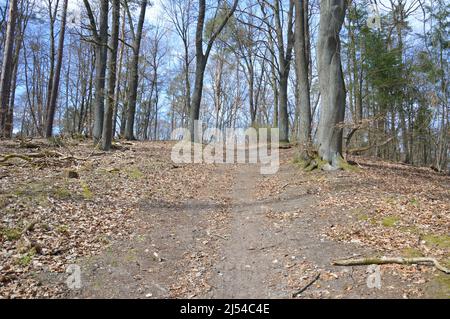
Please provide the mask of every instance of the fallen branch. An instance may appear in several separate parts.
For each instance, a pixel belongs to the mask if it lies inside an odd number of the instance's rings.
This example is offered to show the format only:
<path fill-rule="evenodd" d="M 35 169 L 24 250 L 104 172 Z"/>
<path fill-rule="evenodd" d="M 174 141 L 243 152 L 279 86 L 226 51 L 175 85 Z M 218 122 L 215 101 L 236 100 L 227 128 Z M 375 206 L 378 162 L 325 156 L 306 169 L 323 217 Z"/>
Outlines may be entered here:
<path fill-rule="evenodd" d="M 96 156 L 97 154 L 91 153 L 88 157 L 82 158 L 71 155 L 67 156 L 59 152 L 53 151 L 46 151 L 44 152 L 36 153 L 14 154 L 0 154 L 0 163 L 5 163 L 14 158 L 21 159 L 28 162 L 32 162 L 34 158 L 35 159 L 40 159 L 53 158 L 57 159 L 61 161 L 71 160 L 76 161 L 85 161 L 89 160 L 92 156 Z M 98 154 L 103 155 L 105 153 L 100 153 Z"/>
<path fill-rule="evenodd" d="M 32 161 L 32 159 L 31 157 L 19 154 L 9 154 L 5 155 L 2 155 L 3 158 L 0 159 L 0 163 L 5 163 L 11 159 L 16 158 L 21 159 L 28 162 Z"/>
<path fill-rule="evenodd" d="M 292 296 L 295 298 L 299 296 L 299 295 L 305 291 L 317 281 L 320 277 L 320 273 L 319 273 L 306 285 L 305 286 L 294 293 L 293 294 Z"/>
<path fill-rule="evenodd" d="M 365 147 L 352 149 L 346 151 L 347 154 L 352 154 L 364 152 L 369 150 L 373 148 L 380 147 L 381 147 L 391 142 L 394 138 L 390 138 L 385 141 L 379 144 L 370 145 Z"/>
<path fill-rule="evenodd" d="M 450 274 L 450 269 L 447 268 L 441 265 L 435 258 L 427 257 L 406 258 L 400 257 L 375 257 L 371 258 L 365 258 L 349 259 L 337 260 L 333 262 L 333 265 L 340 266 L 347 266 L 370 265 L 395 264 L 409 265 L 416 264 L 424 264 L 433 265 L 437 269 L 447 274 Z"/>

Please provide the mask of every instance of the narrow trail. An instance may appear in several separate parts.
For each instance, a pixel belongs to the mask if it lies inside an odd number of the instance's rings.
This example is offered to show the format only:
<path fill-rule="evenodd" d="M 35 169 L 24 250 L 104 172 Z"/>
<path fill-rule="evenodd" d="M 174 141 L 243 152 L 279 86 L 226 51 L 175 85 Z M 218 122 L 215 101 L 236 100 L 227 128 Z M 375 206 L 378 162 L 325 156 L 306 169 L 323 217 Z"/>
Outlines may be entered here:
<path fill-rule="evenodd" d="M 224 242 L 221 261 L 216 267 L 216 276 L 213 281 L 213 289 L 210 297 L 217 298 L 270 298 L 283 297 L 281 293 L 271 289 L 268 275 L 276 270 L 273 266 L 274 256 L 265 252 L 273 243 L 273 238 L 264 222 L 265 206 L 257 203 L 255 191 L 257 180 L 261 177 L 257 166 L 244 165 L 240 167 L 236 174 L 236 178 L 232 193 L 231 230 L 228 240 Z"/>
<path fill-rule="evenodd" d="M 394 271 L 382 271 L 383 289 L 372 289 L 367 286 L 367 267 L 337 267 L 330 265 L 333 259 L 371 253 L 368 249 L 357 244 L 332 241 L 324 235 L 324 231 L 339 222 L 339 216 L 319 209 L 321 196 L 303 185 L 295 186 L 298 180 L 291 165 L 283 165 L 276 176 L 261 176 L 258 165 L 239 165 L 231 170 L 227 167 L 218 167 L 213 171 L 216 178 L 229 174 L 233 186 L 225 187 L 218 182 L 201 190 L 203 196 L 174 207 L 146 200 L 141 205 L 141 227 L 136 230 L 135 240 L 117 243 L 102 254 L 83 263 L 84 289 L 70 297 L 103 298 L 206 298 L 241 299 L 250 298 L 402 298 L 404 290 L 410 288 L 412 284 L 399 278 Z M 260 195 L 274 177 L 290 185 L 266 196 Z M 318 276 L 321 277 L 300 294 L 295 294 Z M 219 204 L 218 196 L 229 199 Z"/>

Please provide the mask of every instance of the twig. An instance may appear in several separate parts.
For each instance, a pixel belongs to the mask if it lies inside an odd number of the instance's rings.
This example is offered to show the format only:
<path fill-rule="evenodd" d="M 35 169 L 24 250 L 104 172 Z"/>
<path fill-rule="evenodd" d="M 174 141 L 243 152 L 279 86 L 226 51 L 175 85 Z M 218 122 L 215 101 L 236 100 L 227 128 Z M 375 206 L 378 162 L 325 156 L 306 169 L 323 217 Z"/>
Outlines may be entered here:
<path fill-rule="evenodd" d="M 333 261 L 333 265 L 342 266 L 374 265 L 373 264 L 379 265 L 384 264 L 400 264 L 405 265 L 420 264 L 424 264 L 433 265 L 437 269 L 447 274 L 450 274 L 450 269 L 443 266 L 434 258 L 428 257 L 407 258 L 399 257 L 382 257 L 378 258 L 374 257 L 372 258 L 368 258 L 346 259 Z"/>
<path fill-rule="evenodd" d="M 293 292 L 293 297 L 295 298 L 299 296 L 299 295 L 305 291 L 317 281 L 320 277 L 320 273 L 318 273 L 308 284 L 294 293 Z"/>

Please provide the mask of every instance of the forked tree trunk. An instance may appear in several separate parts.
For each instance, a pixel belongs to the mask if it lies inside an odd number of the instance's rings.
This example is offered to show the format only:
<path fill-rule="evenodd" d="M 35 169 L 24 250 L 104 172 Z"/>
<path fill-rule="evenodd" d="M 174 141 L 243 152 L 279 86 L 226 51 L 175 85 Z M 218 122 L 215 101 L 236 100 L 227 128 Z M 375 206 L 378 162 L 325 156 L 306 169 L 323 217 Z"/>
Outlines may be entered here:
<path fill-rule="evenodd" d="M 203 40 L 206 10 L 206 0 L 199 0 L 198 14 L 196 32 L 196 60 L 195 79 L 195 83 L 192 100 L 192 104 L 190 108 L 190 121 L 189 123 L 191 142 L 202 142 L 195 140 L 195 123 L 199 120 L 201 103 L 203 91 L 204 77 L 205 69 L 213 44 L 237 9 L 238 0 L 235 0 L 230 10 L 221 23 L 212 35 L 207 45 L 206 51 L 204 53 L 203 44 Z"/>
<path fill-rule="evenodd" d="M 319 77 L 321 97 L 321 117 L 319 122 L 317 143 L 319 155 L 323 161 L 327 162 L 335 168 L 341 167 L 342 155 L 342 147 L 343 143 L 342 136 L 343 132 L 342 128 L 338 128 L 336 124 L 344 122 L 346 94 L 341 62 L 341 55 L 340 32 L 343 24 L 347 6 L 347 0 L 320 0 L 320 25 L 318 45 L 318 59 Z"/>
<path fill-rule="evenodd" d="M 139 75 L 138 73 L 139 59 L 143 28 L 148 0 L 142 0 L 141 4 L 141 8 L 140 15 L 136 32 L 134 36 L 133 47 L 133 55 L 131 64 L 130 77 L 130 83 L 128 101 L 129 100 L 127 117 L 125 129 L 125 138 L 128 140 L 134 140 L 134 128 L 136 109 L 137 94 Z"/>
<path fill-rule="evenodd" d="M 59 38 L 58 50 L 56 67 L 54 72 L 53 83 L 51 87 L 51 93 L 48 108 L 47 110 L 46 137 L 49 138 L 53 135 L 53 129 L 54 119 L 57 101 L 59 91 L 59 87 L 64 49 L 64 45 L 66 25 L 68 5 L 68 0 L 64 1 L 62 16 L 61 24 L 61 28 Z"/>

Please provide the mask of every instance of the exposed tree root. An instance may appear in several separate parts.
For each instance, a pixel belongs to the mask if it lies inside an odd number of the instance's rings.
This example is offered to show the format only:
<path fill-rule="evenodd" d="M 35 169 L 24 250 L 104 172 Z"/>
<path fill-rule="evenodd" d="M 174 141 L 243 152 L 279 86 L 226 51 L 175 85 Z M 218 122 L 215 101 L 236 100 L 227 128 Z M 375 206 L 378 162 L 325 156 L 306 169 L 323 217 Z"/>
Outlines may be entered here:
<path fill-rule="evenodd" d="M 314 157 L 302 157 L 297 158 L 295 162 L 300 165 L 303 170 L 310 172 L 315 170 L 319 170 L 328 171 L 328 172 L 341 170 L 348 171 L 354 171 L 358 169 L 349 163 L 341 157 L 332 163 L 324 160 L 318 155 Z"/>
<path fill-rule="evenodd" d="M 0 154 L 0 164 L 5 164 L 12 159 L 20 159 L 29 162 L 33 162 L 33 160 L 37 159 L 45 161 L 47 159 L 55 159 L 61 161 L 88 161 L 91 156 L 98 155 L 93 153 L 89 156 L 85 158 L 81 158 L 70 155 L 65 155 L 61 153 L 54 151 L 43 151 L 45 152 L 35 153 L 13 154 Z"/>
<path fill-rule="evenodd" d="M 435 258 L 427 257 L 406 258 L 400 257 L 375 257 L 371 258 L 365 258 L 349 259 L 339 260 L 333 261 L 333 265 L 342 266 L 374 265 L 373 264 L 379 265 L 384 264 L 400 264 L 405 265 L 420 264 L 424 264 L 433 265 L 437 269 L 447 274 L 450 274 L 450 269 L 447 268 L 441 265 Z"/>

